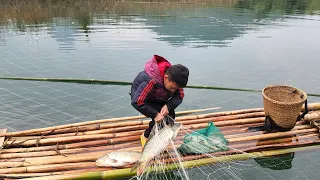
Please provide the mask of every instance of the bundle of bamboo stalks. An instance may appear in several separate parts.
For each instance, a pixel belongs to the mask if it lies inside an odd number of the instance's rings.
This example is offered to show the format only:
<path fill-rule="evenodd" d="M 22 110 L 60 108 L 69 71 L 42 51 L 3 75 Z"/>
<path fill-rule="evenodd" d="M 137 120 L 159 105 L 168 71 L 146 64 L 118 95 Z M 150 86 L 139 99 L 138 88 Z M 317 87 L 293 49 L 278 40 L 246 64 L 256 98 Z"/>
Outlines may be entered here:
<path fill-rule="evenodd" d="M 143 116 L 133 116 L 131 117 L 117 118 L 91 121 L 45 128 L 14 132 L 5 132 L 0 130 L 0 177 L 12 179 L 22 178 L 45 179 L 60 179 L 81 177 L 96 178 L 111 178 L 127 176 L 133 176 L 135 172 L 131 172 L 127 168 L 115 170 L 108 168 L 103 168 L 95 166 L 95 160 L 109 152 L 115 151 L 120 149 L 127 150 L 141 150 L 140 139 L 140 135 L 148 125 L 149 121 Z M 175 142 L 176 147 L 180 146 L 183 141 L 184 135 L 195 130 L 206 127 L 208 122 L 212 121 L 219 128 L 226 138 L 229 144 L 229 150 L 224 152 L 210 153 L 217 158 L 207 158 L 208 154 L 182 156 L 183 166 L 188 167 L 230 160 L 239 160 L 254 157 L 258 157 L 300 150 L 296 148 L 287 150 L 290 147 L 297 147 L 310 145 L 314 145 L 320 142 L 318 135 L 319 129 L 310 125 L 310 121 L 320 119 L 320 103 L 314 103 L 308 105 L 310 112 L 305 116 L 304 120 L 297 122 L 296 126 L 290 131 L 284 132 L 269 133 L 267 134 L 262 131 L 249 132 L 247 128 L 263 125 L 265 117 L 263 108 L 250 109 L 210 113 L 203 114 L 199 113 L 213 109 L 208 109 L 185 111 L 177 113 L 185 116 L 176 117 L 176 121 L 182 122 L 184 128 L 179 133 Z M 169 164 L 178 160 L 174 158 L 168 158 L 166 169 L 175 169 L 176 166 Z M 265 150 L 281 149 L 284 151 L 265 151 Z M 311 146 L 307 149 L 318 148 L 318 146 Z M 189 115 L 196 112 L 201 114 L 195 115 Z M 304 110 L 303 106 L 300 110 Z"/>

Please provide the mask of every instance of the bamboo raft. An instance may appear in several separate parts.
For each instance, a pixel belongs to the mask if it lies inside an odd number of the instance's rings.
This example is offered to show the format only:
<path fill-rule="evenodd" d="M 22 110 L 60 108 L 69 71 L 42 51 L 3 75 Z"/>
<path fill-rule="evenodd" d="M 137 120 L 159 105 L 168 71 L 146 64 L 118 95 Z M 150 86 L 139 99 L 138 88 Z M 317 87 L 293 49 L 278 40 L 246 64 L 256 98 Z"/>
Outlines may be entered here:
<path fill-rule="evenodd" d="M 125 167 L 121 169 L 103 168 L 95 166 L 95 160 L 109 152 L 115 151 L 120 149 L 141 151 L 140 136 L 150 121 L 143 116 L 128 117 L 98 120 L 58 126 L 14 132 L 8 132 L 4 129 L 0 130 L 0 179 L 74 179 L 78 178 L 89 179 L 109 179 L 134 176 L 136 171 L 130 172 L 130 167 Z M 181 116 L 177 117 L 176 121 L 181 122 L 186 130 L 180 131 L 175 141 L 177 147 L 183 142 L 183 138 L 186 133 L 206 127 L 208 122 L 212 121 L 219 128 L 226 138 L 229 144 L 229 150 L 210 154 L 216 158 L 208 158 L 208 155 L 192 155 L 182 156 L 182 164 L 185 168 L 221 162 L 283 154 L 291 152 L 309 150 L 320 149 L 319 138 L 320 103 L 313 103 L 308 105 L 309 113 L 305 116 L 303 120 L 297 122 L 294 128 L 290 131 L 285 132 L 265 133 L 262 131 L 248 132 L 248 127 L 263 126 L 265 118 L 264 109 L 260 108 L 208 113 L 202 113 L 211 109 L 194 110 L 178 112 Z M 166 169 L 173 170 L 178 167 L 169 163 L 174 162 L 175 158 L 168 158 Z M 193 116 L 192 113 L 199 113 Z M 305 107 L 301 107 L 302 112 Z"/>

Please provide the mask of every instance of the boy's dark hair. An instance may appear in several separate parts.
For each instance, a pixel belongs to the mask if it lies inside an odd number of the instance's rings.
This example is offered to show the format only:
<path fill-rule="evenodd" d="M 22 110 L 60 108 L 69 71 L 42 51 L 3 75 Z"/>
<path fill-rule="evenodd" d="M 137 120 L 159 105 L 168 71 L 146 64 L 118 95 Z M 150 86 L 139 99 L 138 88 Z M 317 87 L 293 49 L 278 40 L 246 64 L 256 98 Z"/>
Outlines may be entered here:
<path fill-rule="evenodd" d="M 165 72 L 168 76 L 170 81 L 172 81 L 176 83 L 180 88 L 184 88 L 187 84 L 188 80 L 189 72 L 188 68 L 180 64 L 175 64 L 177 65 L 173 65 L 166 70 Z"/>

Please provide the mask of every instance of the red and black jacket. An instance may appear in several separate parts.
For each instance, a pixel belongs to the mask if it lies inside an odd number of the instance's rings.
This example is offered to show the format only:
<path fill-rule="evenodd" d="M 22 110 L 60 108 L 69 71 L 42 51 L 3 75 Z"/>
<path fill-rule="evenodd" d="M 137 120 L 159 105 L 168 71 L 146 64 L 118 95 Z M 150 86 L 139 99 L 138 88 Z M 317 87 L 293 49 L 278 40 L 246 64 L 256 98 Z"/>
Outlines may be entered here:
<path fill-rule="evenodd" d="M 177 106 L 181 104 L 183 99 L 184 95 L 183 89 L 181 88 L 173 93 L 165 89 L 163 82 L 164 73 L 166 69 L 170 67 L 171 65 L 166 59 L 158 55 L 154 55 L 154 57 L 146 63 L 144 71 L 140 72 L 134 80 L 132 84 L 131 91 L 131 103 L 134 108 L 144 115 L 153 119 L 155 118 L 158 112 L 155 108 L 152 107 L 152 104 L 157 103 L 162 104 L 166 104 L 169 111 L 176 108 Z"/>

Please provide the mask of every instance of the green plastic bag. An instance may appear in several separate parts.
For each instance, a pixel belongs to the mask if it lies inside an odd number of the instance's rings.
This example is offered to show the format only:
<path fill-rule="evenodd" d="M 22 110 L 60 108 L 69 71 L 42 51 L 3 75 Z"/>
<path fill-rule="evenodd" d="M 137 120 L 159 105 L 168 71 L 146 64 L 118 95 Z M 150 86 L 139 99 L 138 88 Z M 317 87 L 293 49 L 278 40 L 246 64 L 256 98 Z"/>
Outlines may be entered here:
<path fill-rule="evenodd" d="M 206 128 L 198 130 L 186 135 L 184 138 L 184 142 L 178 149 L 179 152 L 183 154 L 199 154 L 217 152 L 224 151 L 228 149 L 228 145 L 227 141 L 219 129 L 215 126 L 213 122 L 208 122 L 208 124 Z"/>

